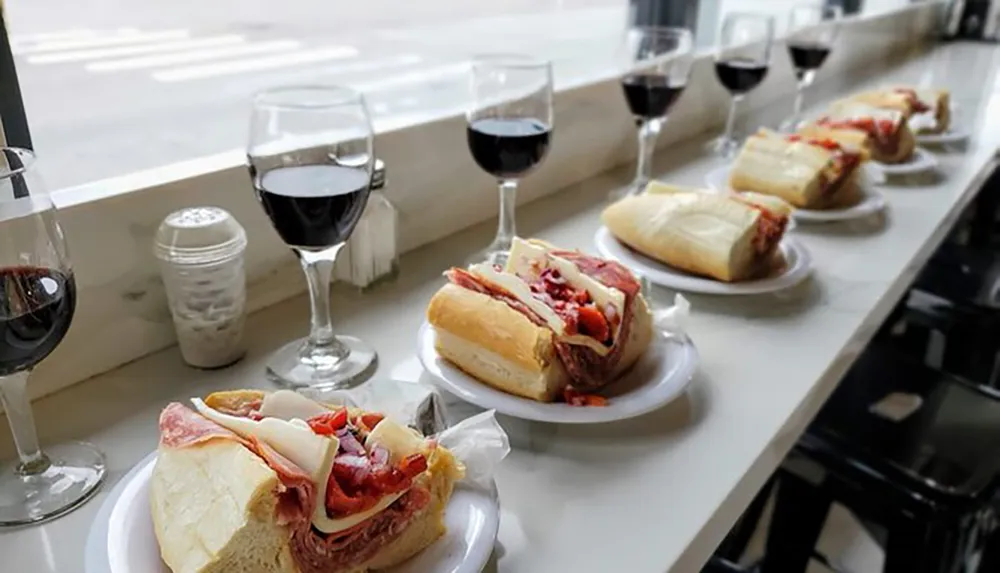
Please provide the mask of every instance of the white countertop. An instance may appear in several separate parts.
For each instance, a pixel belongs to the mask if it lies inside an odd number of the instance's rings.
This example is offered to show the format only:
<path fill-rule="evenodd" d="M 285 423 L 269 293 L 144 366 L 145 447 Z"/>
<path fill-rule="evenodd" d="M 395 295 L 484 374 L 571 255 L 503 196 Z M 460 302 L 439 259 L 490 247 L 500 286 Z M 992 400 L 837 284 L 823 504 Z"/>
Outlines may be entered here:
<path fill-rule="evenodd" d="M 619 571 L 695 573 L 794 442 L 923 263 L 971 199 L 1000 142 L 1000 90 L 996 84 L 1000 49 L 986 44 L 954 44 L 918 57 L 891 73 L 894 81 L 927 81 L 951 87 L 960 109 L 958 122 L 974 134 L 966 149 L 939 152 L 940 168 L 937 176 L 905 179 L 901 185 L 883 188 L 890 210 L 877 221 L 826 226 L 799 225 L 795 233 L 812 253 L 816 268 L 812 279 L 781 295 L 732 298 L 688 295 L 694 310 L 689 330 L 703 361 L 690 393 L 666 408 L 627 422 L 590 426 L 556 426 L 501 417 L 515 448 L 496 476 L 502 503 L 501 528 L 489 572 Z M 263 310 L 248 321 L 250 351 L 247 360 L 224 371 L 200 372 L 182 367 L 176 348 L 163 351 L 42 400 L 34 406 L 43 442 L 86 438 L 107 452 L 111 476 L 102 494 L 75 512 L 42 526 L 0 531 L 1 570 L 16 572 L 79 572 L 89 525 L 112 484 L 157 445 L 157 412 L 168 402 L 224 388 L 268 386 L 262 375 L 264 357 L 281 343 L 306 332 L 308 305 L 302 297 Z M 408 255 L 398 283 L 364 296 L 334 292 L 335 326 L 375 344 L 381 356 L 380 376 L 417 381 L 423 373 L 414 353 L 416 333 L 428 298 L 441 283 L 440 272 L 489 240 L 492 228 L 481 226 Z M 518 212 L 521 235 L 542 237 L 562 246 L 592 249 L 598 214 L 607 191 L 629 179 L 626 168 L 533 203 Z M 703 140 L 663 153 L 658 159 L 663 179 L 694 184 L 717 163 L 700 153 Z M 13 455 L 7 429 L 0 430 L 0 458 Z M 660 289 L 654 294 L 661 303 L 672 301 L 672 293 Z M 453 418 L 475 410 L 453 404 Z"/>

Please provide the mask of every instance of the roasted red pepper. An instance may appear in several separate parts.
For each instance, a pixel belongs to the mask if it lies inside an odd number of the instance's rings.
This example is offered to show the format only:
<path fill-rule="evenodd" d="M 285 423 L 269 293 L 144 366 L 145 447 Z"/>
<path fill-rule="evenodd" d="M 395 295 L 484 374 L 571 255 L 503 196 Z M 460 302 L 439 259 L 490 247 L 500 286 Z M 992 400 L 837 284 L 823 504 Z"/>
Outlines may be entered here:
<path fill-rule="evenodd" d="M 317 415 L 309 419 L 307 422 L 315 434 L 322 435 L 335 435 L 337 431 L 345 427 L 348 420 L 348 415 L 346 407 L 337 410 Z"/>
<path fill-rule="evenodd" d="M 571 406 L 586 407 L 602 407 L 607 406 L 607 399 L 600 395 L 583 393 L 568 387 L 563 392 L 563 398 L 566 403 Z"/>

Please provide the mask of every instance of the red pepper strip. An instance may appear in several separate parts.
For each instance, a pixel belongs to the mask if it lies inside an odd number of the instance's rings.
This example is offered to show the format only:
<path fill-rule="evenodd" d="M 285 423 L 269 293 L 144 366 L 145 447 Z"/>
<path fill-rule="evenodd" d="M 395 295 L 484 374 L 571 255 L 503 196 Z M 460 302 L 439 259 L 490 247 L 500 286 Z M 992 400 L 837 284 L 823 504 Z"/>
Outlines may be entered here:
<path fill-rule="evenodd" d="M 315 434 L 320 435 L 333 435 L 339 430 L 345 427 L 348 420 L 348 416 L 346 408 L 342 408 L 334 411 L 317 415 L 309 419 L 307 422 Z"/>
<path fill-rule="evenodd" d="M 600 395 L 583 393 L 568 387 L 563 392 L 564 401 L 570 406 L 591 407 L 602 407 L 607 406 L 607 399 Z"/>

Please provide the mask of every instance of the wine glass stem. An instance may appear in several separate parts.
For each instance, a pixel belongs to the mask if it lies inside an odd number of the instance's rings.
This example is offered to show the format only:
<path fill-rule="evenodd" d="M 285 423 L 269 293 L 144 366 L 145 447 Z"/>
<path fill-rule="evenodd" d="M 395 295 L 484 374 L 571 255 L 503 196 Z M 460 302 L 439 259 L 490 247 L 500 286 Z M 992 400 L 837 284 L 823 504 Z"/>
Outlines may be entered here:
<path fill-rule="evenodd" d="M 11 375 L 0 378 L 0 400 L 8 418 L 20 462 L 15 469 L 20 476 L 38 475 L 50 467 L 50 462 L 40 449 L 35 424 L 26 386 L 30 371 L 22 371 Z"/>
<path fill-rule="evenodd" d="M 742 95 L 734 96 L 731 100 L 729 112 L 725 128 L 725 140 L 733 140 L 735 136 L 734 135 L 737 112 L 739 103 L 742 99 Z"/>
<path fill-rule="evenodd" d="M 794 102 L 793 115 L 793 120 L 797 122 L 801 116 L 802 110 L 804 105 L 804 101 L 806 86 L 805 82 L 799 82 Z"/>
<path fill-rule="evenodd" d="M 517 180 L 508 180 L 501 180 L 499 184 L 499 202 L 500 204 L 497 235 L 494 242 L 497 247 L 509 249 L 513 239 L 516 235 L 516 227 L 515 214 L 516 204 Z"/>
<path fill-rule="evenodd" d="M 652 169 L 653 155 L 655 151 L 657 139 L 663 123 L 663 119 L 648 119 L 642 121 L 639 127 L 638 134 L 638 142 L 639 152 L 635 180 L 633 186 L 633 191 L 638 192 L 645 188 L 652 178 Z"/>
<path fill-rule="evenodd" d="M 346 356 L 348 351 L 337 339 L 332 327 L 330 308 L 330 295 L 331 275 L 338 254 L 345 244 L 341 244 L 322 251 L 312 251 L 300 250 L 296 251 L 307 279 L 311 306 L 311 327 L 309 337 L 309 345 L 315 347 L 325 347 L 332 350 L 335 355 Z"/>

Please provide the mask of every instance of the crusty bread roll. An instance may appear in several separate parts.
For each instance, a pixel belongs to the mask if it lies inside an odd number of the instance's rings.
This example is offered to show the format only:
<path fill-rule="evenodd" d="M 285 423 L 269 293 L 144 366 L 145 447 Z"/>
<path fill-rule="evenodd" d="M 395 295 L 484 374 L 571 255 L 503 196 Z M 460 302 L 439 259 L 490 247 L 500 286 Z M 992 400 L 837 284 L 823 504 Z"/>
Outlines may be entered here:
<path fill-rule="evenodd" d="M 839 144 L 844 148 L 861 154 L 861 162 L 871 159 L 871 136 L 866 132 L 854 129 L 845 129 L 833 128 L 813 123 L 803 124 L 796 132 L 806 138 L 829 139 Z"/>
<path fill-rule="evenodd" d="M 602 221 L 616 238 L 637 251 L 681 270 L 727 282 L 735 282 L 755 278 L 767 264 L 777 246 L 777 240 L 763 253 L 756 249 L 754 243 L 760 229 L 762 212 L 748 203 L 753 201 L 753 196 L 740 200 L 731 196 L 697 192 L 649 193 L 627 197 L 605 208 L 602 214 Z M 776 215 L 786 217 L 787 210 Z"/>
<path fill-rule="evenodd" d="M 265 460 L 239 440 L 216 438 L 179 447 L 160 444 L 150 483 L 150 504 L 155 532 L 163 560 L 173 573 L 302 573 L 293 557 L 290 541 L 292 529 L 277 518 L 280 494 L 286 490 L 279 475 Z M 363 563 L 331 569 L 327 573 L 365 573 L 398 565 L 423 550 L 445 532 L 444 513 L 455 483 L 463 474 L 462 466 L 447 449 L 427 441 L 419 447 L 427 462 L 427 469 L 414 479 L 412 488 L 427 488 L 430 500 L 411 517 L 402 533 L 390 540 Z M 207 401 L 223 405 L 230 397 L 238 401 L 248 398 L 236 392 Z M 248 397 L 261 394 L 249 390 Z"/>
<path fill-rule="evenodd" d="M 950 128 L 951 118 L 950 92 L 945 89 L 903 86 L 895 89 L 908 90 L 925 106 L 930 109 L 928 111 L 915 113 L 908 119 L 911 130 L 919 134 L 937 134 L 945 132 Z"/>
<path fill-rule="evenodd" d="M 835 102 L 830 106 L 828 114 L 818 122 L 820 125 L 831 124 L 841 129 L 855 129 L 867 133 L 870 137 L 869 151 L 872 159 L 878 162 L 889 164 L 903 163 L 911 158 L 916 146 L 916 140 L 907 123 L 908 112 L 900 110 L 898 105 L 880 106 L 855 97 Z M 862 128 L 859 122 L 867 122 L 873 125 L 879 122 L 884 122 L 893 125 L 892 133 L 884 133 L 877 129 Z M 900 98 L 892 97 L 891 102 L 898 102 Z M 858 127 L 851 127 L 850 123 L 859 123 Z"/>
<path fill-rule="evenodd" d="M 468 290 L 453 284 L 447 284 L 432 297 L 427 312 L 429 322 L 435 327 L 436 349 L 441 356 L 474 378 L 504 392 L 542 402 L 554 402 L 569 384 L 570 379 L 555 350 L 555 339 L 550 328 L 537 325 L 504 303 L 486 295 Z M 652 339 L 652 316 L 644 299 L 640 295 L 634 302 L 633 320 L 622 356 L 615 368 L 615 376 L 631 367 L 648 347 Z"/>
<path fill-rule="evenodd" d="M 863 156 L 861 150 L 847 149 L 843 150 L 837 149 L 838 142 L 830 140 L 833 149 L 814 144 L 815 139 L 802 135 L 785 136 L 762 129 L 758 134 L 748 138 L 732 167 L 729 180 L 730 187 L 737 192 L 749 191 L 778 197 L 798 208 L 811 209 L 826 209 L 843 204 L 844 200 L 841 196 L 854 194 L 850 188 L 855 181 L 851 176 L 857 169 Z M 838 160 L 838 154 L 848 154 L 858 158 L 849 166 Z"/>

